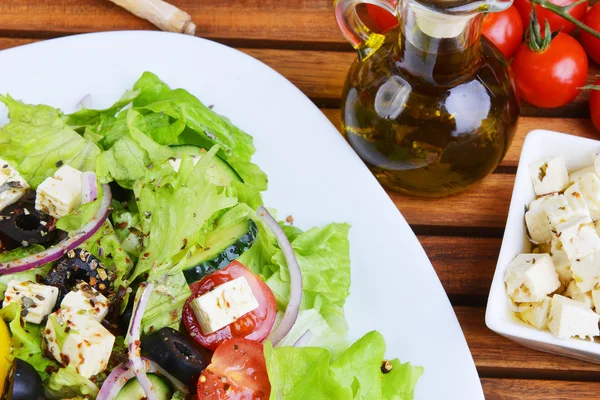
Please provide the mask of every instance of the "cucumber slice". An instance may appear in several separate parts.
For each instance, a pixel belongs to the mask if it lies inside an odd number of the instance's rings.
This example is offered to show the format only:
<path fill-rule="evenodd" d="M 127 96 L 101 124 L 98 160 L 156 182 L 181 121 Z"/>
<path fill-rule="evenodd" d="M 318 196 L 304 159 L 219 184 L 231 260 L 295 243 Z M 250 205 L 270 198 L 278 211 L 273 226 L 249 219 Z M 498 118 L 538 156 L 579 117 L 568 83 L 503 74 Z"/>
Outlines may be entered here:
<path fill-rule="evenodd" d="M 187 257 L 183 269 L 184 274 L 188 283 L 196 282 L 218 270 L 227 266 L 232 261 L 236 259 L 251 247 L 255 240 L 258 232 L 256 224 L 250 220 L 245 220 L 227 227 L 210 232 L 207 236 L 206 241 L 206 247 L 199 248 L 192 253 L 190 257 Z"/>
<path fill-rule="evenodd" d="M 141 400 L 146 399 L 146 395 L 136 378 L 131 378 L 121 389 L 115 398 L 115 400 Z M 157 399 L 162 400 L 170 400 L 174 394 L 169 383 L 161 376 L 154 374 L 147 374 L 148 377 L 155 389 Z"/>
<path fill-rule="evenodd" d="M 218 186 L 229 186 L 233 181 L 242 182 L 242 180 L 233 168 L 225 161 L 216 155 L 208 167 L 207 173 L 211 182 Z M 170 148 L 178 155 L 185 155 L 202 158 L 206 154 L 206 150 L 201 147 L 190 145 L 174 145 Z"/>

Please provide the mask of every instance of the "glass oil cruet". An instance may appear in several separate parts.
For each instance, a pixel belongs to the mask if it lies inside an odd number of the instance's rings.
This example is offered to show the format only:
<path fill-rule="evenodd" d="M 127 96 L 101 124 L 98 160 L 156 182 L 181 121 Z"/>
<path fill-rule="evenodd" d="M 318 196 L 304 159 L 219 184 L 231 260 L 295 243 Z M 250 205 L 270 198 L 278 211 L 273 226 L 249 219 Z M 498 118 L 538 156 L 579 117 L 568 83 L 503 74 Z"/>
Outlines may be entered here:
<path fill-rule="evenodd" d="M 484 12 L 502 11 L 510 6 L 511 1 L 493 0 L 399 0 L 397 6 L 390 0 L 337 0 L 335 6 L 336 18 L 345 36 L 360 54 L 349 70 L 342 98 L 342 126 L 350 144 L 385 188 L 412 195 L 432 197 L 449 195 L 463 190 L 483 179 L 497 167 L 508 150 L 515 132 L 518 115 L 518 102 L 508 63 L 501 53 L 480 34 Z M 360 19 L 356 7 L 361 3 L 373 4 L 399 16 L 399 27 L 384 36 L 370 31 Z"/>

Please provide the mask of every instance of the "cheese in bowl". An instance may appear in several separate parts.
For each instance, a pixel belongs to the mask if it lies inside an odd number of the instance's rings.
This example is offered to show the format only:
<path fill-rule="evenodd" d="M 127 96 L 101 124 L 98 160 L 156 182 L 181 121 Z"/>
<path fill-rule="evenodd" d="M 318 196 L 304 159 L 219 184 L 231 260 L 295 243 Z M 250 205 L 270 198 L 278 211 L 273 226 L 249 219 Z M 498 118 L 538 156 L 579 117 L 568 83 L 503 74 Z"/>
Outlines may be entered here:
<path fill-rule="evenodd" d="M 569 172 L 562 156 L 541 159 L 529 165 L 529 172 L 536 198 L 526 207 L 525 216 L 526 232 L 531 245 L 531 252 L 517 255 L 509 264 L 504 275 L 505 286 L 516 314 L 520 319 L 540 330 L 548 330 L 557 337 L 565 339 L 570 337 L 593 338 L 600 335 L 598 324 L 600 317 L 600 153 L 590 157 L 590 166 Z"/>

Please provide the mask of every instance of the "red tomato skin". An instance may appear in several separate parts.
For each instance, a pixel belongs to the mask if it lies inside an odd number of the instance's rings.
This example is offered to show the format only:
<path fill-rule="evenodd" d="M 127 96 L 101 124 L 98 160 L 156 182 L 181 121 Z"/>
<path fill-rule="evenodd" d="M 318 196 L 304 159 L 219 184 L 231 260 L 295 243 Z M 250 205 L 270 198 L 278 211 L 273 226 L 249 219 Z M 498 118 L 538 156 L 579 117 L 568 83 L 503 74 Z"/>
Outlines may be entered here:
<path fill-rule="evenodd" d="M 491 13 L 485 16 L 483 23 L 482 31 L 483 35 L 499 49 L 507 59 L 510 59 L 517 51 L 522 41 L 524 32 L 523 25 L 519 12 L 514 5 L 504 11 L 495 13 Z"/>
<path fill-rule="evenodd" d="M 371 19 L 380 33 L 384 33 L 388 31 L 398 25 L 398 20 L 396 16 L 390 13 L 384 9 L 375 5 L 367 3 L 365 6 L 368 14 Z"/>
<path fill-rule="evenodd" d="M 577 28 L 574 24 L 548 10 L 536 4 L 535 8 L 538 22 L 542 28 L 542 33 L 545 25 L 545 20 L 549 21 L 552 32 L 556 32 L 562 27 L 562 33 L 572 33 Z M 520 14 L 523 22 L 523 27 L 528 27 L 530 22 L 531 4 L 530 0 L 515 0 L 514 3 Z M 587 1 L 574 7 L 570 10 L 570 14 L 577 19 L 581 21 L 586 13 L 588 5 Z M 550 0 L 551 3 L 560 6 L 566 6 L 577 2 L 577 0 Z"/>
<path fill-rule="evenodd" d="M 600 133 L 600 90 L 592 90 L 590 94 L 590 102 L 589 100 L 591 120 L 596 128 Z M 600 86 L 600 77 L 593 85 Z"/>
<path fill-rule="evenodd" d="M 223 342 L 215 351 L 211 363 L 200 376 L 197 387 L 197 398 L 207 400 L 265 400 L 269 398 L 271 389 L 264 357 L 263 346 L 257 342 L 240 338 L 235 338 Z"/>
<path fill-rule="evenodd" d="M 600 39 L 596 38 L 589 33 L 582 30 L 580 36 L 580 40 L 589 57 L 596 63 L 600 65 Z M 584 23 L 596 31 L 600 32 L 600 3 L 598 3 L 592 7 L 585 16 L 583 20 Z"/>
<path fill-rule="evenodd" d="M 230 265 L 189 286 L 193 294 L 186 300 L 182 316 L 183 322 L 190 336 L 205 348 L 214 350 L 224 341 L 233 338 L 240 337 L 263 343 L 270 332 L 274 324 L 277 312 L 275 299 L 271 290 L 259 277 L 255 275 L 243 265 L 234 260 Z M 259 304 L 257 309 L 243 316 L 233 323 L 215 332 L 208 334 L 203 333 L 194 313 L 189 304 L 195 298 L 211 290 L 217 286 L 240 276 L 244 276 Z"/>
<path fill-rule="evenodd" d="M 559 33 L 553 40 L 549 47 L 542 52 L 536 52 L 529 49 L 526 43 L 521 44 L 513 60 L 512 67 L 518 92 L 522 99 L 537 107 L 550 108 L 563 106 L 573 100 L 580 92 L 579 88 L 585 85 L 588 73 L 588 61 L 584 50 L 577 40 L 567 34 Z"/>

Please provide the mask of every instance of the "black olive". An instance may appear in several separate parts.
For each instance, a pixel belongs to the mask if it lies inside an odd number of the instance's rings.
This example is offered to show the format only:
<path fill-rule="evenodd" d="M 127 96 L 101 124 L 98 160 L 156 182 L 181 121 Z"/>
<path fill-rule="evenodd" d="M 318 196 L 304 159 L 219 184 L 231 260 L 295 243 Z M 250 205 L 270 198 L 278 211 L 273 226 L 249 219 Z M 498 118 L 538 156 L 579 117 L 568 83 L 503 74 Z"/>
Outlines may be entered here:
<path fill-rule="evenodd" d="M 35 209 L 34 197 L 30 194 L 34 192 L 27 192 L 18 202 L 8 206 L 0 212 L 0 239 L 5 250 L 9 250 L 20 247 L 34 244 L 47 245 L 54 243 L 56 239 L 55 219 L 50 216 L 42 213 Z"/>
<path fill-rule="evenodd" d="M 195 386 L 200 375 L 208 365 L 204 357 L 195 347 L 189 338 L 178 331 L 171 328 L 165 327 L 156 332 L 144 337 L 141 341 L 142 352 L 182 382 L 191 386 Z"/>
<path fill-rule="evenodd" d="M 20 359 L 15 358 L 9 375 L 7 395 L 7 400 L 44 400 L 44 391 L 41 378 L 35 369 L 28 363 Z"/>
<path fill-rule="evenodd" d="M 93 255 L 86 250 L 78 248 L 69 251 L 59 259 L 57 265 L 50 270 L 44 281 L 44 284 L 59 288 L 59 297 L 57 304 L 61 302 L 63 297 L 76 285 L 78 281 L 84 281 L 101 293 L 108 297 L 111 291 L 111 280 L 112 274 L 103 265 L 98 258 Z"/>

